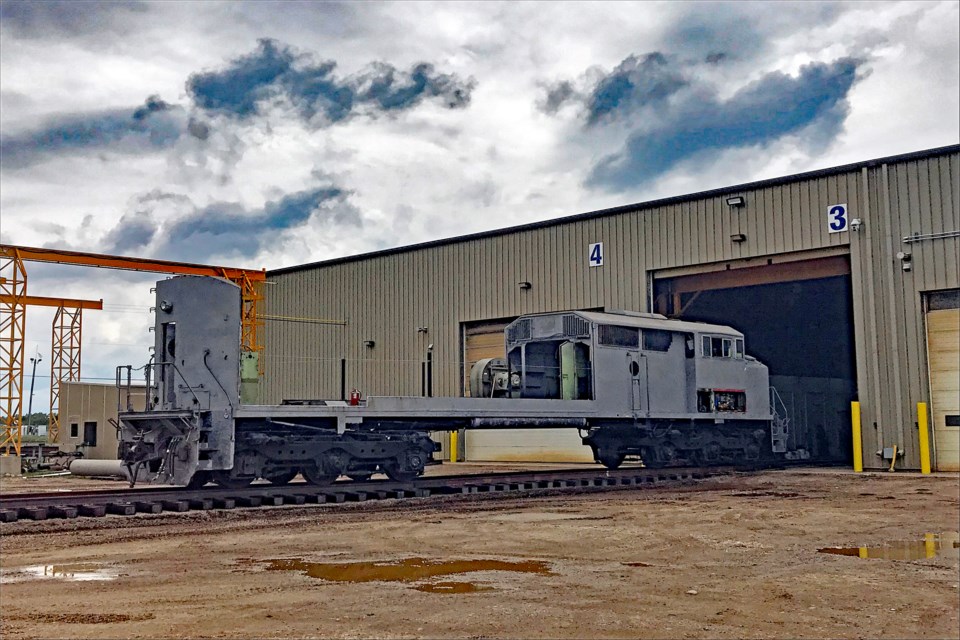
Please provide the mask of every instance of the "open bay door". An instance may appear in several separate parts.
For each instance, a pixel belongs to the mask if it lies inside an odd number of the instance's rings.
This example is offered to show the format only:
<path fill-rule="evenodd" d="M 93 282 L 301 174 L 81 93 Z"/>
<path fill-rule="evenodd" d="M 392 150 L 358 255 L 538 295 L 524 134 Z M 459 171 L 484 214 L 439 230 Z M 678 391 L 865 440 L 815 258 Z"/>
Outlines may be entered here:
<path fill-rule="evenodd" d="M 931 407 L 935 461 L 935 469 L 939 471 L 960 471 L 960 289 L 927 294 L 926 325 Z"/>

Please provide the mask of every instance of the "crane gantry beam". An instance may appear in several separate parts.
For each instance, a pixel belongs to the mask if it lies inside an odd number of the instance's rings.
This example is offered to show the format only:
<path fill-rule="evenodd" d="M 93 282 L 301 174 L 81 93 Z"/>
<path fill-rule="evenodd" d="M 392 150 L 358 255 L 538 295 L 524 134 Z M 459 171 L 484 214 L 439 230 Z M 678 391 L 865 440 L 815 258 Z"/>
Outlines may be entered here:
<path fill-rule="evenodd" d="M 19 456 L 21 432 L 23 366 L 23 347 L 26 308 L 29 304 L 57 307 L 53 325 L 51 367 L 51 403 L 48 439 L 53 443 L 59 431 L 59 417 L 57 413 L 60 383 L 80 378 L 80 344 L 82 309 L 102 309 L 102 302 L 33 296 L 27 296 L 25 262 L 40 262 L 167 274 L 213 276 L 231 280 L 241 288 L 242 310 L 242 347 L 244 351 L 259 353 L 262 349 L 259 339 L 258 303 L 262 299 L 261 286 L 266 279 L 266 270 L 256 270 L 54 249 L 0 244 L 0 403 L 4 412 L 0 448 L 9 452 L 11 445 Z M 258 367 L 262 375 L 262 359 L 258 359 Z"/>

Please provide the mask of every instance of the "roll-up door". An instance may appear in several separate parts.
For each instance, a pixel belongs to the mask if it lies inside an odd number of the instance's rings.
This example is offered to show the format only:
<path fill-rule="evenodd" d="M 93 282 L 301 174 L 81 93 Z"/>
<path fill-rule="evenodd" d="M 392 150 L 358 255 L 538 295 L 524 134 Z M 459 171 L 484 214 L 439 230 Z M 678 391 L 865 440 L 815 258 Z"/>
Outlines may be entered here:
<path fill-rule="evenodd" d="M 505 358 L 505 351 L 504 330 L 511 320 L 500 320 L 488 322 L 463 324 L 464 364 L 464 396 L 470 396 L 469 382 L 471 369 L 478 360 L 489 358 Z"/>
<path fill-rule="evenodd" d="M 931 402 L 935 457 L 935 468 L 940 471 L 960 471 L 960 309 L 958 303 L 960 291 L 928 296 L 928 311 L 926 315 L 927 339 Z"/>
<path fill-rule="evenodd" d="M 593 462 L 591 450 L 582 444 L 577 429 L 513 429 L 509 430 L 468 430 L 464 436 L 464 452 L 466 461 L 509 462 Z M 465 397 L 469 395 L 469 372 L 474 363 L 485 358 L 505 357 L 504 331 L 511 319 L 463 325 Z"/>

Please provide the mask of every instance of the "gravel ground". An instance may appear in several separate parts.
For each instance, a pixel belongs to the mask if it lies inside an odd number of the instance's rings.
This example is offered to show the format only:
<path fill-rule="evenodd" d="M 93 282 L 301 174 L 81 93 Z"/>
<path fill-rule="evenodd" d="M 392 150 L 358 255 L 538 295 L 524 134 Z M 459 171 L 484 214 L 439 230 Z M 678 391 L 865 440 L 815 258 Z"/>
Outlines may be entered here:
<path fill-rule="evenodd" d="M 0 526 L 0 594 L 3 638 L 367 637 L 498 638 L 662 637 L 667 638 L 959 637 L 959 476 L 792 470 L 711 479 L 686 487 L 552 493 L 525 499 L 485 495 L 341 505 L 202 512 L 175 515 L 17 523 Z M 859 558 L 858 546 L 906 558 L 919 549 L 919 559 Z M 852 556 L 818 553 L 819 547 L 854 547 Z"/>

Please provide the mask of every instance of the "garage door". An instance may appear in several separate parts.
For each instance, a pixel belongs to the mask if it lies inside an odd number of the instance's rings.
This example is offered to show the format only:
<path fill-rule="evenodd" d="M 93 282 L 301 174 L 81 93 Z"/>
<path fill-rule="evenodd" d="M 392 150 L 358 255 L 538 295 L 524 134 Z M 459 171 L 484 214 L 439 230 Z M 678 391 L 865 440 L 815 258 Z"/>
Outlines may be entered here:
<path fill-rule="evenodd" d="M 467 431 L 464 436 L 464 452 L 466 461 L 519 462 L 593 462 L 591 450 L 582 444 L 576 429 L 515 429 L 501 430 Z M 511 320 L 465 324 L 463 329 L 465 395 L 469 395 L 469 372 L 474 363 L 484 358 L 505 357 L 504 330 Z"/>
<path fill-rule="evenodd" d="M 960 471 L 960 309 L 957 303 L 960 292 L 930 295 L 926 322 L 934 445 L 936 469 L 940 471 Z"/>

